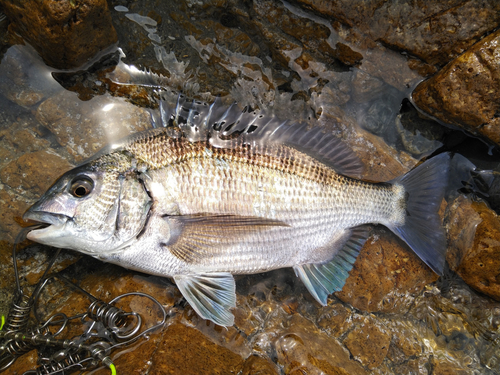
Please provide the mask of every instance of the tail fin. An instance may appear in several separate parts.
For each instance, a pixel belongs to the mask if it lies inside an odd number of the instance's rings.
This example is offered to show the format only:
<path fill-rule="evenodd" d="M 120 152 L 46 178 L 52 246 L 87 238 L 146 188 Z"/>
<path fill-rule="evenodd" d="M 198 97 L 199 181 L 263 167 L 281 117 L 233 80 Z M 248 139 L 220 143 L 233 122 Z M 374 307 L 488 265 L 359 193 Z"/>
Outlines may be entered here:
<path fill-rule="evenodd" d="M 417 255 L 437 274 L 442 275 L 445 262 L 446 246 L 446 238 L 438 212 L 447 186 L 450 167 L 450 154 L 446 153 L 430 159 L 408 173 L 390 182 L 399 183 L 404 186 L 406 194 L 406 216 L 404 225 L 389 228 L 408 244 Z"/>

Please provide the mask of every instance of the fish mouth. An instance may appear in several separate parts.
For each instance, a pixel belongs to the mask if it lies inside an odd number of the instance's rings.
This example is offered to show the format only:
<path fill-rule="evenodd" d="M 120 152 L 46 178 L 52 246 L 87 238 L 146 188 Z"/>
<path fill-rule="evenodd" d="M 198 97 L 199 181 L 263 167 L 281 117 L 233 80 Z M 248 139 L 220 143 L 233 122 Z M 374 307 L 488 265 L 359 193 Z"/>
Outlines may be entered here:
<path fill-rule="evenodd" d="M 36 229 L 32 230 L 27 234 L 27 238 L 34 241 L 42 242 L 43 238 L 51 237 L 55 232 L 60 230 L 71 218 L 65 215 L 61 214 L 50 213 L 41 211 L 27 211 L 23 216 L 23 220 L 30 220 L 43 225 L 40 229 Z"/>

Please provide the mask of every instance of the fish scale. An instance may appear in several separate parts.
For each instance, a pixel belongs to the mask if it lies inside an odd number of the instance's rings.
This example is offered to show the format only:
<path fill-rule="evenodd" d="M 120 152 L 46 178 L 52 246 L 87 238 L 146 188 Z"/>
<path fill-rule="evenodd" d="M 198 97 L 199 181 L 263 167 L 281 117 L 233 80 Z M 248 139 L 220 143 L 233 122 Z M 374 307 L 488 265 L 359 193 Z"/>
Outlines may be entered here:
<path fill-rule="evenodd" d="M 149 180 L 163 185 L 162 190 L 169 190 L 168 199 L 158 202 L 157 209 L 164 212 L 161 206 L 170 207 L 173 201 L 177 203 L 179 215 L 187 215 L 196 213 L 263 216 L 292 224 L 290 227 L 276 227 L 264 233 L 260 233 L 258 238 L 245 237 L 232 239 L 226 251 L 216 252 L 202 264 L 193 265 L 193 272 L 209 269 L 216 271 L 226 270 L 235 273 L 244 273 L 249 270 L 260 272 L 268 270 L 269 266 L 258 268 L 263 255 L 272 252 L 274 256 L 273 263 L 288 267 L 311 258 L 323 263 L 332 257 L 328 251 L 320 259 L 317 249 L 328 244 L 331 239 L 332 233 L 363 224 L 376 222 L 387 223 L 396 205 L 392 187 L 379 187 L 375 185 L 340 177 L 330 179 L 330 184 L 326 185 L 291 173 L 272 169 L 267 161 L 267 166 L 257 163 L 253 165 L 239 161 L 225 160 L 231 173 L 227 175 L 227 169 L 219 167 L 215 159 L 201 152 L 197 155 L 191 151 L 189 158 L 185 158 L 174 168 L 157 169 L 148 172 Z M 239 263 L 243 254 L 254 254 L 252 263 L 244 256 L 244 264 Z M 299 250 L 296 256 L 290 257 L 290 247 L 295 247 Z M 170 189 L 172 180 L 177 182 L 177 190 Z M 267 188 L 259 194 L 252 194 L 259 190 L 259 185 Z M 298 196 L 290 193 L 294 191 L 301 191 Z M 287 238 L 293 238 L 293 242 L 283 240 Z M 198 170 L 203 170 L 203 174 L 197 174 Z M 225 189 L 219 189 L 219 184 L 223 185 Z M 218 157 L 224 156 L 219 150 Z M 357 197 L 355 203 L 351 197 Z"/>
<path fill-rule="evenodd" d="M 230 310 L 236 303 L 234 274 L 256 273 L 291 266 L 316 300 L 325 306 L 329 294 L 342 288 L 369 233 L 366 224 L 383 224 L 402 238 L 425 263 L 438 273 L 443 273 L 445 238 L 437 212 L 446 186 L 450 157 L 446 153 L 427 161 L 407 174 L 389 182 L 376 184 L 356 179 L 363 168 L 356 155 L 334 136 L 306 126 L 247 111 L 241 112 L 235 105 L 225 109 L 218 100 L 209 106 L 180 96 L 176 108 L 170 109 L 161 103 L 161 117 L 164 127 L 138 133 L 104 149 L 88 162 L 64 174 L 25 214 L 25 218 L 46 223 L 47 227 L 31 231 L 27 238 L 53 246 L 69 248 L 124 267 L 156 275 L 172 277 L 183 295 L 199 315 L 225 327 L 234 323 Z"/>

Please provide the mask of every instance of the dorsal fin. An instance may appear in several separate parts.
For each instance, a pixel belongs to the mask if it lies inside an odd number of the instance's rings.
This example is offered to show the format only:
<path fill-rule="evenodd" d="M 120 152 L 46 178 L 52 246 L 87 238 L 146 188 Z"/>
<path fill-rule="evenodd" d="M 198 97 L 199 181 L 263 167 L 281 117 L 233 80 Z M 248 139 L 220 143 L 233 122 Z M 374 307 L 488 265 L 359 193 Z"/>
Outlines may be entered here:
<path fill-rule="evenodd" d="M 183 95 L 179 95 L 176 107 L 171 110 L 161 102 L 161 117 L 163 125 L 167 127 L 171 126 L 178 127 L 189 141 L 193 142 L 207 140 L 215 147 L 230 148 L 242 143 L 258 146 L 263 149 L 272 145 L 286 145 L 306 154 L 333 168 L 337 173 L 353 177 L 359 177 L 363 170 L 363 165 L 355 153 L 338 138 L 332 134 L 326 133 L 319 127 L 309 129 L 306 123 L 291 123 L 281 120 L 274 116 L 265 114 L 261 112 L 249 111 L 247 107 L 242 110 L 234 103 L 228 107 L 224 106 L 219 97 L 210 105 L 201 101 L 189 100 Z"/>

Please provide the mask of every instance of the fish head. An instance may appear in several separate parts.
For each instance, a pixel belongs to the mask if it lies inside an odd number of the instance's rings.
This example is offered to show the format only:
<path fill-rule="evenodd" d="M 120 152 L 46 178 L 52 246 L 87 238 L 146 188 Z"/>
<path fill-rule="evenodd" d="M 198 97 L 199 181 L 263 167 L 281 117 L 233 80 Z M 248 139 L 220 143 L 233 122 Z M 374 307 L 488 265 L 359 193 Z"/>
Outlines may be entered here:
<path fill-rule="evenodd" d="M 121 165 L 111 161 L 109 165 L 105 163 L 88 163 L 69 171 L 59 178 L 35 204 L 24 214 L 24 218 L 46 224 L 46 227 L 29 232 L 27 238 L 36 242 L 51 246 L 76 250 L 94 256 L 121 248 L 133 239 L 142 229 L 145 224 L 151 203 L 148 195 L 140 181 L 136 178 L 135 174 Z"/>

